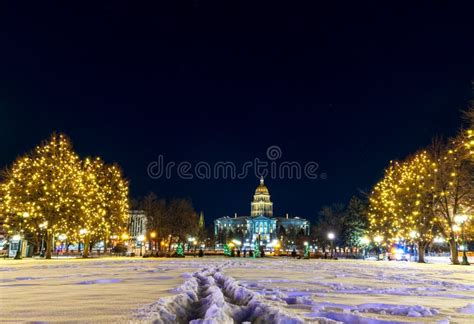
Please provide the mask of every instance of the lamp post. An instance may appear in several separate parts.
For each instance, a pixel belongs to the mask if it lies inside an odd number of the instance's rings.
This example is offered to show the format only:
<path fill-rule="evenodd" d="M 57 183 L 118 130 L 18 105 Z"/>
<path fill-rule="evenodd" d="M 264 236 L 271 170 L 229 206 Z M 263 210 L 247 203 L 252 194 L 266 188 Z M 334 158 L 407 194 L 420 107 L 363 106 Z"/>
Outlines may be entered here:
<path fill-rule="evenodd" d="M 467 254 L 466 252 L 468 248 L 467 243 L 465 237 L 464 225 L 465 223 L 468 219 L 468 215 L 463 215 L 459 214 L 461 215 L 456 215 L 454 219 L 456 223 L 460 226 L 461 230 L 462 242 L 463 250 L 462 265 L 471 265 L 468 261 Z"/>
<path fill-rule="evenodd" d="M 383 237 L 379 235 L 378 235 L 373 238 L 375 239 L 373 239 L 376 244 L 377 248 L 376 251 L 377 249 L 377 259 L 380 260 L 380 244 L 383 240 Z"/>
<path fill-rule="evenodd" d="M 333 232 L 329 232 L 327 235 L 327 236 L 331 243 L 331 258 L 333 258 L 333 245 L 335 237 L 335 234 Z"/>
<path fill-rule="evenodd" d="M 15 259 L 20 260 L 18 259 L 22 259 L 22 243 L 23 245 L 22 238 L 22 226 L 23 220 L 29 217 L 29 213 L 28 212 L 24 212 L 20 217 L 19 228 L 18 247 L 16 254 L 14 258 Z"/>
<path fill-rule="evenodd" d="M 195 241 L 195 238 L 193 237 L 189 237 L 188 240 L 188 250 L 187 248 L 188 252 L 189 252 L 191 248 L 191 244 Z"/>
<path fill-rule="evenodd" d="M 362 244 L 363 248 L 363 258 L 365 259 L 367 253 L 367 249 L 370 242 L 370 239 L 366 236 L 365 236 L 360 239 L 360 243 Z"/>
<path fill-rule="evenodd" d="M 154 231 L 150 233 L 150 250 L 151 250 L 155 248 L 155 244 L 156 232 Z"/>

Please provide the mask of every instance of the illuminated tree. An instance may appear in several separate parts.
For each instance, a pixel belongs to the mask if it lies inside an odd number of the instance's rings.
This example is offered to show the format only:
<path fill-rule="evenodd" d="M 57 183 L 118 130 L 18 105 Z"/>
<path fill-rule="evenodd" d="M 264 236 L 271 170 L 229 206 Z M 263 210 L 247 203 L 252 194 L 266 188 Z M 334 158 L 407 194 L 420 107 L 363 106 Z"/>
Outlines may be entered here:
<path fill-rule="evenodd" d="M 436 165 L 431 159 L 427 151 L 421 151 L 401 162 L 392 162 L 386 171 L 384 177 L 374 188 L 370 197 L 369 219 L 371 232 L 373 236 L 383 237 L 387 243 L 391 244 L 410 241 L 418 246 L 419 254 L 418 262 L 424 262 L 424 252 L 434 238 L 433 231 L 436 224 L 435 203 L 436 205 L 436 189 L 435 185 L 436 173 Z"/>
<path fill-rule="evenodd" d="M 436 166 L 433 162 L 427 151 L 421 151 L 410 157 L 401 165 L 402 169 L 400 183 L 403 189 L 399 191 L 398 199 L 401 204 L 403 215 L 406 221 L 405 225 L 406 229 L 403 233 L 403 238 L 412 242 L 418 246 L 418 262 L 424 263 L 425 251 L 431 243 L 434 238 L 434 231 L 436 224 L 436 186 Z"/>
<path fill-rule="evenodd" d="M 451 256 L 451 260 L 453 264 L 459 264 L 456 238 L 457 234 L 455 230 L 456 229 L 455 216 L 462 213 L 467 213 L 472 210 L 474 203 L 474 167 L 472 161 L 466 153 L 466 148 L 470 149 L 471 142 L 467 143 L 467 137 L 472 138 L 472 132 L 466 137 L 463 132 L 456 138 L 450 141 L 449 145 L 439 145 L 434 151 L 436 171 L 436 211 L 438 218 L 438 223 L 441 231 L 447 239 L 450 246 Z"/>
<path fill-rule="evenodd" d="M 226 244 L 225 244 L 223 248 L 224 255 L 226 256 L 230 256 L 231 254 L 229 246 Z"/>
<path fill-rule="evenodd" d="M 179 243 L 176 250 L 176 254 L 180 257 L 184 257 L 184 249 L 182 244 L 180 243 Z"/>
<path fill-rule="evenodd" d="M 125 179 L 119 166 L 115 164 L 111 165 L 107 165 L 103 168 L 103 172 L 99 174 L 99 182 L 104 192 L 104 213 L 100 223 L 101 232 L 105 247 L 110 234 L 119 235 L 125 231 L 130 207 L 129 204 L 129 190 L 128 181 Z"/>
<path fill-rule="evenodd" d="M 14 162 L 12 166 L 4 171 L 1 185 L 0 214 L 5 217 L 5 223 L 11 234 L 19 228 L 18 223 L 22 222 L 24 231 L 37 236 L 40 227 L 45 228 L 46 236 L 46 258 L 51 258 L 52 241 L 54 237 L 60 234 L 65 234 L 69 242 L 85 240 L 84 257 L 88 256 L 90 239 L 107 238 L 112 231 L 117 233 L 124 228 L 126 218 L 128 214 L 128 184 L 122 177 L 120 169 L 116 166 L 107 166 L 99 158 L 80 161 L 79 156 L 74 152 L 70 141 L 66 136 L 61 134 L 57 135 L 53 134 L 49 140 L 36 147 L 32 152 Z M 22 215 L 29 215 L 25 219 Z"/>
<path fill-rule="evenodd" d="M 28 213 L 25 230 L 35 233 L 38 229 L 37 224 L 46 224 L 46 258 L 51 258 L 52 240 L 55 233 L 70 232 L 70 224 L 75 222 L 75 218 L 83 213 L 82 205 L 85 189 L 82 182 L 80 161 L 78 156 L 72 149 L 71 143 L 66 136 L 53 134 L 49 140 L 36 147 L 31 153 L 16 160 L 11 167 L 5 170 L 3 175 L 1 213 L 5 218 L 5 223 L 11 233 L 15 230 L 18 222 L 18 216 Z"/>

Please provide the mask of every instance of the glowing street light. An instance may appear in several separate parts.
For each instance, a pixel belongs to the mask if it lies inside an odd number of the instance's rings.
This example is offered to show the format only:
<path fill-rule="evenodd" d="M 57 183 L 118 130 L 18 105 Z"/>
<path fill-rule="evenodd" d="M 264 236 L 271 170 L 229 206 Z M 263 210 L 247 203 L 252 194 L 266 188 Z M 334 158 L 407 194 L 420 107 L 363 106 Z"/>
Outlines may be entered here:
<path fill-rule="evenodd" d="M 327 236 L 331 243 L 331 258 L 333 258 L 333 252 L 334 248 L 333 247 L 334 243 L 335 235 L 333 232 L 329 232 L 327 235 Z"/>
<path fill-rule="evenodd" d="M 237 246 L 240 246 L 242 244 L 240 240 L 235 239 L 231 241 Z"/>
<path fill-rule="evenodd" d="M 365 245 L 369 245 L 370 241 L 370 239 L 366 236 L 365 236 L 361 238 L 360 241 L 361 244 L 367 246 Z"/>
<path fill-rule="evenodd" d="M 379 235 L 378 235 L 374 237 L 374 243 L 375 241 L 378 245 L 379 244 L 383 241 L 383 237 Z"/>
<path fill-rule="evenodd" d="M 362 236 L 359 241 L 362 246 L 363 257 L 365 260 L 365 256 L 367 255 L 367 249 L 370 243 L 370 239 L 366 236 Z"/>
<path fill-rule="evenodd" d="M 445 241 L 443 237 L 439 236 L 438 236 L 434 238 L 434 243 L 441 244 L 445 242 L 443 241 Z"/>

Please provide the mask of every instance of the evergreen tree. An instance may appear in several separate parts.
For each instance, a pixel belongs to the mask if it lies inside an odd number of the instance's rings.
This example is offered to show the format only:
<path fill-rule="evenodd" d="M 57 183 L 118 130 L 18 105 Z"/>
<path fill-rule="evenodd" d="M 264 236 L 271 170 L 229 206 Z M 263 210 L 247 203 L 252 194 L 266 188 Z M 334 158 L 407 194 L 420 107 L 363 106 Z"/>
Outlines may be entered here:
<path fill-rule="evenodd" d="M 350 201 L 346 209 L 344 220 L 342 227 L 342 240 L 344 245 L 350 247 L 355 247 L 360 246 L 360 240 L 366 230 L 368 225 L 367 216 L 367 206 L 366 202 L 355 196 L 353 196 Z"/>
<path fill-rule="evenodd" d="M 176 254 L 180 257 L 184 257 L 184 249 L 182 244 L 180 243 L 179 243 L 176 250 Z"/>

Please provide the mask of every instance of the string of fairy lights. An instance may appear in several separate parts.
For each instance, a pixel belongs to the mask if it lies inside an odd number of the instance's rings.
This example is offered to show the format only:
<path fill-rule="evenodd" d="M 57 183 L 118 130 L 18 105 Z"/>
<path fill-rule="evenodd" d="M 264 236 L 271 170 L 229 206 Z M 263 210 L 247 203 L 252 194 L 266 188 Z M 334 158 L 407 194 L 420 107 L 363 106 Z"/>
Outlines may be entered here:
<path fill-rule="evenodd" d="M 44 230 L 49 238 L 60 234 L 68 238 L 69 242 L 85 240 L 101 239 L 122 233 L 125 229 L 129 209 L 128 188 L 128 183 L 124 178 L 119 167 L 115 165 L 107 165 L 99 158 L 81 160 L 75 152 L 69 139 L 63 134 L 53 134 L 49 140 L 36 147 L 32 152 L 18 159 L 13 164 L 6 172 L 0 184 L 1 195 L 0 204 L 0 214 L 5 218 L 4 223 L 10 235 L 17 231 L 20 223 L 23 232 L 38 235 Z"/>
<path fill-rule="evenodd" d="M 455 217 L 459 214 L 472 214 L 474 203 L 474 177 L 473 173 L 474 149 L 474 131 L 470 129 L 462 133 L 449 143 L 448 147 L 438 151 L 434 149 L 421 151 L 402 161 L 391 161 L 382 178 L 374 187 L 369 197 L 369 232 L 375 242 L 388 245 L 402 241 L 409 241 L 421 244 L 428 244 L 437 236 L 442 237 L 451 243 L 459 229 L 456 225 Z M 466 225 L 472 229 L 472 216 Z"/>

